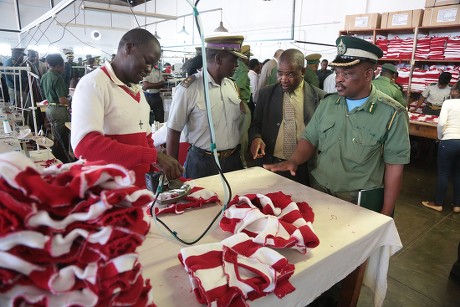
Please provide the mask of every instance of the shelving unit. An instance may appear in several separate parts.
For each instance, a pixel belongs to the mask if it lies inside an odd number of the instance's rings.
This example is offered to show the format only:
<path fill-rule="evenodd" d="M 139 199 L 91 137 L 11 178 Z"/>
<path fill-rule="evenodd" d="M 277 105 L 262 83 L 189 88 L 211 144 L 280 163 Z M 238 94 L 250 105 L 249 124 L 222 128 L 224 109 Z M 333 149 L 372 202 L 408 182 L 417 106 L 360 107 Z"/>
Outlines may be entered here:
<path fill-rule="evenodd" d="M 422 35 L 429 36 L 453 36 L 460 36 L 460 25 L 436 26 L 426 26 L 398 28 L 374 29 L 344 30 L 340 31 L 338 35 L 353 35 L 370 41 L 375 44 L 379 38 L 391 39 L 398 37 L 402 39 L 407 38 L 413 38 L 412 52 L 410 58 L 411 59 L 391 58 L 381 58 L 378 63 L 406 64 L 410 67 L 409 84 L 408 82 L 407 96 L 409 100 L 412 94 L 420 94 L 420 91 L 414 91 L 412 88 L 413 73 L 415 68 L 423 68 L 423 66 L 444 64 L 459 65 L 460 67 L 460 60 L 442 59 L 444 60 L 428 59 L 416 59 L 415 56 L 417 48 L 417 44 Z"/>

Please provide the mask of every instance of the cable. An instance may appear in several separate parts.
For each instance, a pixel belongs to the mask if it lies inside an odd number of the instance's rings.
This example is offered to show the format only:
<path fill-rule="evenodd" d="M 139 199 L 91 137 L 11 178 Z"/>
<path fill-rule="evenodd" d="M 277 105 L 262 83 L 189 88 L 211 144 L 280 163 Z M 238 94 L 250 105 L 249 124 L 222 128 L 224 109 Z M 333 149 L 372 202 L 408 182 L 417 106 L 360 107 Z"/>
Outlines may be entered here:
<path fill-rule="evenodd" d="M 150 208 L 150 212 L 155 222 L 159 223 L 176 239 L 180 242 L 186 245 L 193 245 L 202 239 L 208 232 L 218 219 L 223 214 L 231 199 L 232 195 L 231 188 L 220 166 L 217 154 L 217 149 L 215 141 L 215 135 L 210 102 L 209 91 L 207 84 L 209 83 L 207 72 L 206 52 L 202 52 L 203 66 L 202 70 L 203 72 L 203 79 L 205 95 L 205 100 L 206 110 L 211 142 L 210 147 L 214 157 L 214 163 L 222 180 L 225 195 L 222 208 L 203 232 L 197 239 L 191 241 L 187 241 L 179 237 L 176 231 L 173 231 L 170 227 L 154 214 L 153 208 L 158 197 L 159 193 L 157 188 L 155 200 Z M 193 10 L 197 27 L 198 33 L 201 39 L 202 50 L 205 51 L 204 36 L 202 31 L 201 20 L 199 17 L 199 13 L 196 7 L 200 0 L 197 0 L 194 6 L 191 0 L 186 0 L 192 8 Z"/>
<path fill-rule="evenodd" d="M 129 7 L 131 12 L 134 17 L 137 24 L 139 28 L 141 27 L 139 23 L 136 14 L 135 16 L 133 9 L 132 11 L 132 7 L 130 3 L 129 2 L 128 0 Z"/>

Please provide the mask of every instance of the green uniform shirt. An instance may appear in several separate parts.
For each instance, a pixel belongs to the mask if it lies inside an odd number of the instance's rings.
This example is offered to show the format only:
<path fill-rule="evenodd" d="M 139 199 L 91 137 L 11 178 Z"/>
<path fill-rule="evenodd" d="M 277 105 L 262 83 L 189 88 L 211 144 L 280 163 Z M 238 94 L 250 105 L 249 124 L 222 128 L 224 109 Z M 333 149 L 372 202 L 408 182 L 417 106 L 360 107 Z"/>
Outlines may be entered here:
<path fill-rule="evenodd" d="M 45 97 L 49 103 L 55 103 L 59 104 L 59 98 L 61 97 L 68 96 L 69 92 L 66 84 L 62 75 L 53 71 L 49 70 L 48 72 L 43 75 L 40 81 L 40 85 L 43 93 Z"/>
<path fill-rule="evenodd" d="M 390 78 L 383 76 L 379 76 L 378 78 L 372 81 L 372 83 L 377 89 L 386 94 L 400 103 L 405 107 L 407 106 L 407 102 L 403 97 L 402 93 L 399 87 L 395 84 L 391 82 Z"/>
<path fill-rule="evenodd" d="M 309 67 L 306 67 L 304 78 L 305 81 L 310 84 L 314 86 L 319 87 L 320 82 L 318 77 L 314 71 Z"/>
<path fill-rule="evenodd" d="M 248 75 L 249 69 L 247 65 L 242 60 L 238 60 L 238 65 L 233 76 L 233 78 L 238 86 L 239 90 L 240 99 L 246 103 L 248 103 L 249 102 L 251 93 L 250 88 L 250 81 Z"/>
<path fill-rule="evenodd" d="M 361 189 L 368 189 L 383 186 L 384 170 L 385 163 L 392 164 L 408 164 L 410 159 L 410 149 L 408 127 L 407 112 L 400 104 L 384 95 L 373 87 L 368 100 L 361 106 L 349 112 L 347 107 L 346 98 L 335 93 L 327 96 L 322 100 L 309 123 L 304 131 L 303 137 L 318 148 L 317 167 L 312 173 L 318 183 L 335 193 L 355 191 Z"/>

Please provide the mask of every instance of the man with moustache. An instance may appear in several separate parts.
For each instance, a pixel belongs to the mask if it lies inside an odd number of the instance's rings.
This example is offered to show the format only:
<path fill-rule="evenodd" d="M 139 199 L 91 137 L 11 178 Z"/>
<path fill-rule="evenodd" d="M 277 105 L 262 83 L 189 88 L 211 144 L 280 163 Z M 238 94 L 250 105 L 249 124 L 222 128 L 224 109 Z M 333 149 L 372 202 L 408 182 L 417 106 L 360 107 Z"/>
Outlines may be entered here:
<path fill-rule="evenodd" d="M 374 88 L 371 83 L 375 64 L 383 54 L 382 50 L 369 42 L 355 37 L 342 36 L 337 39 L 337 58 L 329 65 L 335 67 L 337 93 L 331 94 L 323 99 L 303 133 L 295 151 L 288 161 L 273 165 L 264 165 L 268 169 L 274 171 L 289 171 L 294 175 L 299 165 L 306 162 L 318 149 L 317 167 L 312 173 L 315 180 L 314 188 L 356 204 L 359 190 L 384 187 L 382 214 L 392 215 L 397 197 L 401 186 L 404 164 L 409 163 L 410 151 L 407 114 L 402 105 Z"/>
<path fill-rule="evenodd" d="M 304 80 L 305 66 L 304 54 L 298 49 L 288 49 L 280 55 L 277 70 L 279 83 L 260 89 L 258 101 L 254 113 L 254 118 L 249 131 L 250 148 L 253 159 L 259 164 L 284 161 L 290 158 L 305 127 L 309 122 L 319 103 L 326 93 L 320 89 L 311 85 Z M 309 186 L 309 175 L 307 163 L 302 163 L 294 177 L 288 172 L 280 172 L 281 175 Z"/>
<path fill-rule="evenodd" d="M 159 42 L 148 30 L 137 28 L 126 32 L 120 40 L 115 58 L 90 74 L 84 76 L 78 84 L 73 97 L 71 141 L 75 156 L 90 161 L 101 161 L 119 164 L 135 172 L 137 186 L 145 187 L 144 177 L 146 172 L 154 170 L 153 166 L 162 170 L 169 179 L 174 179 L 180 176 L 182 172 L 182 166 L 174 159 L 156 150 L 153 144 L 151 129 L 149 123 L 149 114 L 150 108 L 139 84 L 157 62 L 161 54 L 161 48 Z"/>
<path fill-rule="evenodd" d="M 185 129 L 187 138 L 191 146 L 187 154 L 185 165 L 185 178 L 197 178 L 218 174 L 218 169 L 211 151 L 210 129 L 207 116 L 207 106 L 205 101 L 204 80 L 203 73 L 207 74 L 208 80 L 206 85 L 208 88 L 214 129 L 216 139 L 214 140 L 221 169 L 224 172 L 232 171 L 244 168 L 240 156 L 240 137 L 241 133 L 240 122 L 241 111 L 240 106 L 241 101 L 239 97 L 237 85 L 230 78 L 236 70 L 238 58 L 246 59 L 247 57 L 241 53 L 241 47 L 244 37 L 236 35 L 221 34 L 221 35 L 205 38 L 207 71 L 200 71 L 184 80 L 177 88 L 173 98 L 169 117 L 167 123 L 168 131 L 166 147 L 168 154 L 177 159 L 181 132 Z"/>

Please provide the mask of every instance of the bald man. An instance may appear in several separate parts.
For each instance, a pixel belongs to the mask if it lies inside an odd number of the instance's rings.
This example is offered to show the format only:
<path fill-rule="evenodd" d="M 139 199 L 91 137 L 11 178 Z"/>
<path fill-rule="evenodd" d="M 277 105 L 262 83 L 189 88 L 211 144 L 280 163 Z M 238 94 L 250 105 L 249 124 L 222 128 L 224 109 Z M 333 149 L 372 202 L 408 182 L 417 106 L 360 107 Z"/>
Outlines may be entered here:
<path fill-rule="evenodd" d="M 305 127 L 309 122 L 319 103 L 326 93 L 304 81 L 305 65 L 304 54 L 298 49 L 288 49 L 281 54 L 277 68 L 279 83 L 260 89 L 258 101 L 254 113 L 254 118 L 249 131 L 250 148 L 252 156 L 259 164 L 272 163 L 288 160 Z M 282 172 L 279 174 L 309 186 L 309 179 L 306 162 L 294 177 L 288 172 Z M 288 143 L 289 139 L 293 139 L 292 143 Z"/>
<path fill-rule="evenodd" d="M 150 108 L 146 100 L 139 83 L 149 73 L 160 57 L 161 49 L 159 42 L 151 33 L 144 29 L 137 28 L 129 31 L 121 38 L 115 58 L 90 74 L 84 76 L 78 84 L 73 97 L 71 142 L 76 157 L 83 158 L 89 161 L 103 160 L 109 163 L 119 164 L 135 172 L 136 178 L 136 186 L 145 187 L 144 177 L 145 173 L 153 170 L 152 166 L 160 168 L 170 180 L 180 176 L 182 172 L 182 166 L 174 159 L 162 153 L 156 151 L 151 136 L 151 129 L 149 123 L 149 116 Z"/>

